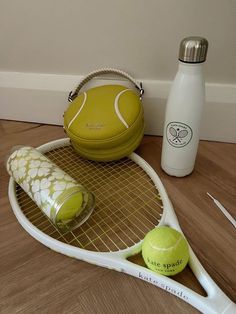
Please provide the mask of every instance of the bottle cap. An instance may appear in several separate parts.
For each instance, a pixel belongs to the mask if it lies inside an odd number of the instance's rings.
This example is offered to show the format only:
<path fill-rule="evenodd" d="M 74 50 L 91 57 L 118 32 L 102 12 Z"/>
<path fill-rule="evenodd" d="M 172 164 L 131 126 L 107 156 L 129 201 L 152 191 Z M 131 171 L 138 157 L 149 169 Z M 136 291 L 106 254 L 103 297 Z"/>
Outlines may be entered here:
<path fill-rule="evenodd" d="M 195 37 L 191 36 L 193 37 L 187 37 L 182 40 L 180 44 L 179 55 L 179 60 L 183 62 L 190 63 L 200 63 L 205 61 L 206 59 L 207 52 L 208 46 L 208 42 L 205 38 L 199 37 Z"/>

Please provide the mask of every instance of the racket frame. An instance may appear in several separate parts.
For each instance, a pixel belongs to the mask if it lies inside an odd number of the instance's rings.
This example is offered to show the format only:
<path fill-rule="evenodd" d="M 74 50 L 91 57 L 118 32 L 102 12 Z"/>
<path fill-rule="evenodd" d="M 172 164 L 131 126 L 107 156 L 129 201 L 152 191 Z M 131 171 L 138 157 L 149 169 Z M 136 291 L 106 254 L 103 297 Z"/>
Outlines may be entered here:
<path fill-rule="evenodd" d="M 23 214 L 17 201 L 16 190 L 16 182 L 10 177 L 8 193 L 11 206 L 16 217 L 23 228 L 34 238 L 46 246 L 59 253 L 99 266 L 125 273 L 148 282 L 178 297 L 191 305 L 203 313 L 226 313 L 224 314 L 236 313 L 236 306 L 224 293 L 216 284 L 203 267 L 190 246 L 189 247 L 190 258 L 188 263 L 192 271 L 199 282 L 206 292 L 207 296 L 202 296 L 191 289 L 176 281 L 171 278 L 154 272 L 142 266 L 136 264 L 126 259 L 129 257 L 140 252 L 143 240 L 126 249 L 113 252 L 97 252 L 85 250 L 57 240 L 44 233 L 34 226 Z M 142 158 L 133 152 L 129 157 L 145 171 L 152 180 L 161 196 L 163 204 L 163 213 L 158 226 L 163 225 L 167 225 L 179 231 L 184 235 L 180 227 L 171 202 L 163 185 L 157 174 L 149 164 Z M 40 152 L 45 153 L 53 149 L 70 145 L 70 138 L 64 138 L 47 143 L 38 147 Z"/>

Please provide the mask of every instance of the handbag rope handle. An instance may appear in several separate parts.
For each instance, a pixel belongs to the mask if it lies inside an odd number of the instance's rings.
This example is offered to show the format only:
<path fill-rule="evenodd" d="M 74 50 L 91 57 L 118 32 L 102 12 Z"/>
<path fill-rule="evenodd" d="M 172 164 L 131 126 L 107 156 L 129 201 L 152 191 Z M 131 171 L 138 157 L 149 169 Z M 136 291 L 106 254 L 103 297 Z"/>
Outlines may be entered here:
<path fill-rule="evenodd" d="M 125 78 L 132 82 L 139 91 L 140 99 L 142 99 L 142 95 L 144 94 L 144 90 L 141 82 L 139 83 L 130 76 L 130 75 L 123 71 L 117 69 L 109 68 L 102 68 L 89 73 L 89 74 L 80 81 L 76 89 L 75 90 L 70 92 L 68 97 L 68 101 L 71 102 L 76 98 L 79 92 L 84 85 L 93 78 L 103 74 L 108 74 L 113 73 L 111 74 L 116 74 Z"/>

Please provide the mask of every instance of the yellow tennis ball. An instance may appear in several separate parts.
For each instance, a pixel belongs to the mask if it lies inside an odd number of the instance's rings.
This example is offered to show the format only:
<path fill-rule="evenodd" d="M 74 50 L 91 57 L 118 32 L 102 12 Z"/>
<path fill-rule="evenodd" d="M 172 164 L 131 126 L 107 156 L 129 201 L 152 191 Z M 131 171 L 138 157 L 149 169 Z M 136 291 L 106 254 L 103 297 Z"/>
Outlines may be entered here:
<path fill-rule="evenodd" d="M 152 270 L 163 275 L 170 276 L 174 275 L 180 272 L 184 269 L 188 262 L 189 258 L 189 253 L 188 244 L 186 240 L 181 233 L 172 228 L 165 226 L 160 226 L 148 232 L 143 241 L 142 248 L 142 255 L 147 266 Z"/>

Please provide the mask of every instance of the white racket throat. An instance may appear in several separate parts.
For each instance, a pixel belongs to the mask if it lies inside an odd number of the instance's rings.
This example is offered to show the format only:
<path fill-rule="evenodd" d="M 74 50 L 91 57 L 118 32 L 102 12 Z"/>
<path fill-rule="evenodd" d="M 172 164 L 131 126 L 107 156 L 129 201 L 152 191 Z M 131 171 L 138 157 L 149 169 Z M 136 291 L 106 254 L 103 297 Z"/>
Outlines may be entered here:
<path fill-rule="evenodd" d="M 141 251 L 142 240 L 137 241 L 133 246 L 122 248 L 123 244 L 117 246 L 113 252 L 99 252 L 78 247 L 79 239 L 69 239 L 71 244 L 65 243 L 67 235 L 59 234 L 58 238 L 64 241 L 58 240 L 42 231 L 32 223 L 27 218 L 19 203 L 16 185 L 11 177 L 9 184 L 9 199 L 15 215 L 22 226 L 30 235 L 43 244 L 53 250 L 68 256 L 72 257 L 100 266 L 118 271 L 123 272 L 148 282 L 165 290 L 187 302 L 200 311 L 204 313 L 236 313 L 236 306 L 223 292 L 210 277 L 203 267 L 191 248 L 189 247 L 190 254 L 189 265 L 195 276 L 207 294 L 206 298 L 194 291 L 169 277 L 164 276 L 131 262 L 127 258 Z M 179 231 L 182 232 L 170 201 L 163 185 L 160 179 L 156 173 L 147 162 L 136 154 L 132 153 L 128 158 L 143 169 L 150 178 L 161 196 L 163 207 L 163 213 L 159 218 L 156 225 L 167 225 L 174 228 Z M 49 152 L 53 149 L 70 146 L 70 139 L 60 139 L 38 147 L 39 151 L 43 153 Z M 119 241 L 124 243 L 119 235 Z M 88 228 L 88 232 L 93 231 Z M 72 244 L 76 241 L 76 246 Z"/>

